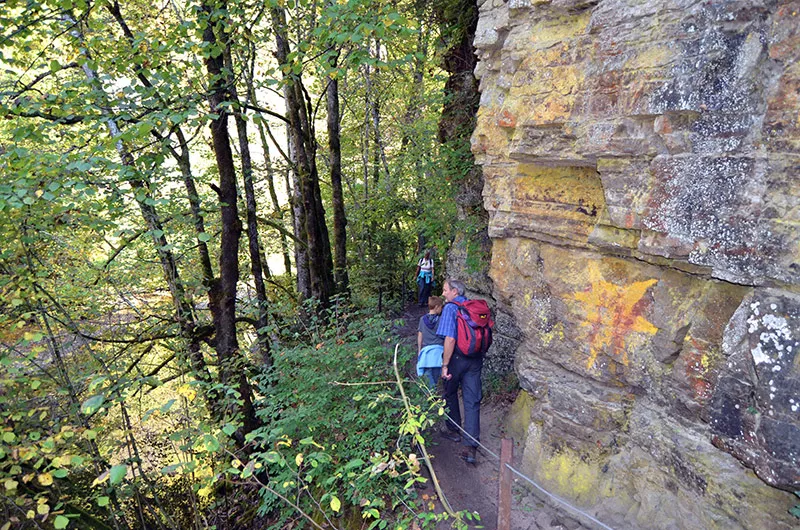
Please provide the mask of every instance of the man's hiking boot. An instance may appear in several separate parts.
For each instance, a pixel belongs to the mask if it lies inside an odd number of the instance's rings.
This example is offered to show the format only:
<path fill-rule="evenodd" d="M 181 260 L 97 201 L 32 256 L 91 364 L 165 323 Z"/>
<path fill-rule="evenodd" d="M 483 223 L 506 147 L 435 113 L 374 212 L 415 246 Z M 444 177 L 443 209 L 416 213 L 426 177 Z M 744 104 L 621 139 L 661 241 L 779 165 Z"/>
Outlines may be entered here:
<path fill-rule="evenodd" d="M 461 441 L 461 437 L 458 432 L 447 429 L 442 429 L 442 437 L 451 441 L 458 443 Z"/>
<path fill-rule="evenodd" d="M 473 446 L 470 447 L 467 447 L 462 451 L 461 456 L 462 460 L 469 464 L 476 464 L 476 452 L 477 448 Z"/>

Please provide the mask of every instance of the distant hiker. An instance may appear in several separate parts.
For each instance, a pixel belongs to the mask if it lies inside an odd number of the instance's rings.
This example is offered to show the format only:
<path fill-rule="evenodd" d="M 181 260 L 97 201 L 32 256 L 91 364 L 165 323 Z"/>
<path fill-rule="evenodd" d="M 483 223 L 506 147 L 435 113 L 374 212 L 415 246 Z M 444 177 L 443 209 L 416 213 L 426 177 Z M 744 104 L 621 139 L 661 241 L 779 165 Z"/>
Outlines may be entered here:
<path fill-rule="evenodd" d="M 418 287 L 418 304 L 420 308 L 426 306 L 432 289 L 434 278 L 434 263 L 432 258 L 430 249 L 427 249 L 423 257 L 419 259 L 416 274 L 416 280 Z"/>
<path fill-rule="evenodd" d="M 445 398 L 449 416 L 453 420 L 447 422 L 443 435 L 447 439 L 457 442 L 461 441 L 465 448 L 461 455 L 462 459 L 471 464 L 476 463 L 476 454 L 480 433 L 480 406 L 482 398 L 482 388 L 481 375 L 484 355 L 491 344 L 493 323 L 486 302 L 482 300 L 469 300 L 464 296 L 465 286 L 463 282 L 449 278 L 444 282 L 442 295 L 448 303 L 444 307 L 436 333 L 444 338 L 444 344 L 441 376 L 444 380 Z M 462 437 L 457 429 L 462 424 L 458 395 L 461 386 L 464 414 L 464 429 L 471 437 Z"/>
<path fill-rule="evenodd" d="M 429 312 L 421 317 L 418 324 L 417 343 L 418 347 L 417 376 L 426 376 L 430 389 L 435 389 L 440 378 L 441 372 L 444 338 L 437 335 L 436 332 L 443 307 L 443 300 L 437 296 L 429 296 L 427 303 Z"/>

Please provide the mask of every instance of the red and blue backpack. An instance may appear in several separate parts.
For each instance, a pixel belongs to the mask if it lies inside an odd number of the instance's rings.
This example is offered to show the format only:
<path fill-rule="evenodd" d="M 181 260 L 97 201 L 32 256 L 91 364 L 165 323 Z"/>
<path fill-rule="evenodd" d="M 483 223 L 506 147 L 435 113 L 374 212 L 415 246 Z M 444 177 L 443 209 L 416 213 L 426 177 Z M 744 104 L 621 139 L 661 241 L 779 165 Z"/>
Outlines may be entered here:
<path fill-rule="evenodd" d="M 452 301 L 456 306 L 456 338 L 455 351 L 467 357 L 473 358 L 483 356 L 492 344 L 492 329 L 494 324 L 489 307 L 485 300 L 477 299 L 462 302 Z"/>

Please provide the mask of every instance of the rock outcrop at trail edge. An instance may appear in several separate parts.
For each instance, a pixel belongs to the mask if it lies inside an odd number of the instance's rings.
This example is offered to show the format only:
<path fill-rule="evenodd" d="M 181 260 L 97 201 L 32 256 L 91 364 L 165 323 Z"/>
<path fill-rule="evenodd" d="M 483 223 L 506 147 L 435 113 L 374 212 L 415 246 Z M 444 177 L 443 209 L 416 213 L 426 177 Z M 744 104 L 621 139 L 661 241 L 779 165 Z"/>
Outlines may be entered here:
<path fill-rule="evenodd" d="M 471 148 L 484 173 L 483 195 L 492 243 L 491 279 L 498 312 L 516 325 L 515 367 L 523 390 L 514 408 L 524 445 L 526 470 L 556 492 L 591 510 L 615 528 L 791 528 L 799 521 L 787 512 L 798 500 L 791 492 L 800 489 L 800 178 L 800 2 L 751 1 L 703 2 L 677 0 L 483 0 L 475 40 L 481 102 Z"/>

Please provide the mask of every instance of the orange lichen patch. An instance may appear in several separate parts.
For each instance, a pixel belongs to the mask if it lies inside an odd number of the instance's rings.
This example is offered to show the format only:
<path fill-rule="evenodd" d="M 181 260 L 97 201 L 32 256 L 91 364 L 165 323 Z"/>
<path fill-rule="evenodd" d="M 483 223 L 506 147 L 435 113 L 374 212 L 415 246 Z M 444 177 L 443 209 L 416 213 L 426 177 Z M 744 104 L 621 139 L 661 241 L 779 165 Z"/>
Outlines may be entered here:
<path fill-rule="evenodd" d="M 573 293 L 572 298 L 582 304 L 585 315 L 585 319 L 580 325 L 589 329 L 590 355 L 586 365 L 587 371 L 592 369 L 600 352 L 605 352 L 613 356 L 615 361 L 625 366 L 629 364 L 626 342 L 632 333 L 645 333 L 653 336 L 658 329 L 642 316 L 646 303 L 644 296 L 649 287 L 657 283 L 657 278 L 624 285 L 618 285 L 605 280 L 596 263 L 590 263 L 588 270 L 590 285 L 586 290 Z"/>
<path fill-rule="evenodd" d="M 508 151 L 509 135 L 507 131 L 502 129 L 497 126 L 497 116 L 495 112 L 491 112 L 481 109 L 478 113 L 476 128 L 473 134 L 471 145 L 472 150 L 477 156 L 486 153 L 502 153 Z"/>
<path fill-rule="evenodd" d="M 517 124 L 517 120 L 516 116 L 506 109 L 501 112 L 497 120 L 497 126 L 504 128 L 514 128 Z"/>

